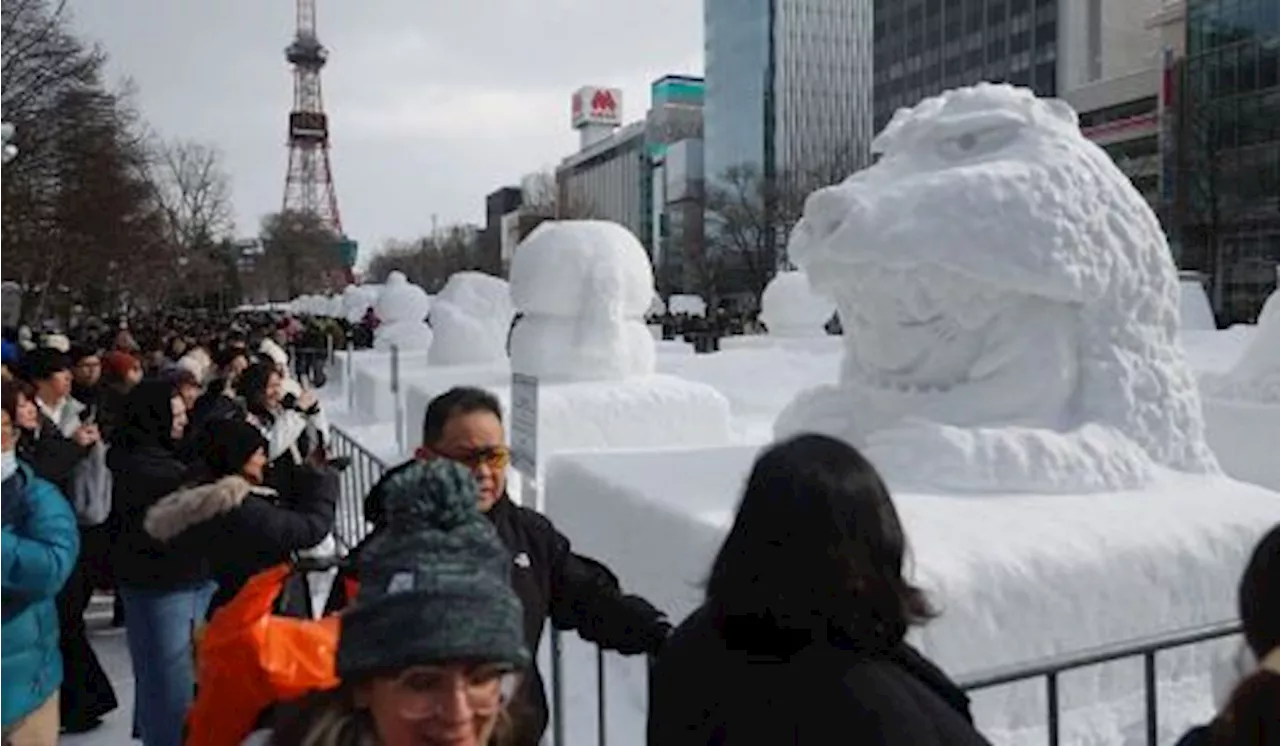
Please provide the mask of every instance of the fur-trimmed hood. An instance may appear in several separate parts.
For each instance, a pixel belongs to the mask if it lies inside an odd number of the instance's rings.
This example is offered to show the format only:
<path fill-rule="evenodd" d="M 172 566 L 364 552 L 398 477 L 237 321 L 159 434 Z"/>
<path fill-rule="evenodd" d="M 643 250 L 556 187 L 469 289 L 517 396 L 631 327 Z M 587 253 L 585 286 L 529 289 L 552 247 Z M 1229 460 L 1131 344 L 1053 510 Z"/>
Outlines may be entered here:
<path fill-rule="evenodd" d="M 255 494 L 269 498 L 277 494 L 274 490 L 252 484 L 241 476 L 231 475 L 213 482 L 178 490 L 165 496 L 148 510 L 144 522 L 144 528 L 149 535 L 162 542 L 170 541 L 192 527 L 238 508 L 249 495 Z"/>

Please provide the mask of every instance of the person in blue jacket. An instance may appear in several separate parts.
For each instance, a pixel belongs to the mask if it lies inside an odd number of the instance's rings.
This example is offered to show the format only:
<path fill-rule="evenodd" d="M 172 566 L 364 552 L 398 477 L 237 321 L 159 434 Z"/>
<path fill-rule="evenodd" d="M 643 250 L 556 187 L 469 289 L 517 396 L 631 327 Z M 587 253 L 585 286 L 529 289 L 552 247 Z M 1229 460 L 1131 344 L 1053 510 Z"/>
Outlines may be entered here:
<path fill-rule="evenodd" d="M 0 686 L 2 690 L 3 742 L 15 746 L 56 745 L 60 727 L 58 697 L 64 667 L 59 652 L 58 618 L 54 598 L 73 570 L 79 549 L 77 520 L 68 502 L 51 483 L 37 478 L 29 467 L 16 460 L 16 435 L 9 406 L 11 382 L 5 381 L 4 411 L 0 423 L 0 472 L 3 494 L 2 517 L 2 636 Z"/>

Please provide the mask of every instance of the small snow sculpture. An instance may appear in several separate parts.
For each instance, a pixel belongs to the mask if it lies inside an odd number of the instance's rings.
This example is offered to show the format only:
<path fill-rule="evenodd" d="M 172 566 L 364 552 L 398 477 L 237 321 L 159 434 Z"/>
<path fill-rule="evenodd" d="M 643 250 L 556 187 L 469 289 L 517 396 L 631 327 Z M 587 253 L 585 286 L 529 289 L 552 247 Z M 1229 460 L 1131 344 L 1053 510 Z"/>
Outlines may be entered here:
<path fill-rule="evenodd" d="M 1206 440 L 1199 393 L 1178 339 L 1179 280 L 1160 224 L 1142 197 L 1102 150 L 1082 136 L 1075 112 L 1062 101 L 1037 99 L 1029 90 L 985 83 L 944 93 L 897 113 L 872 145 L 883 157 L 874 165 L 812 195 L 791 238 L 790 256 L 839 307 L 845 350 L 839 383 L 802 393 L 776 420 L 778 437 L 816 429 L 857 444 L 892 480 L 918 487 L 968 491 L 1090 492 L 1141 488 L 1161 466 L 1186 472 L 1220 473 Z"/>
<path fill-rule="evenodd" d="M 460 272 L 452 275 L 432 303 L 430 321 L 434 339 L 427 358 L 429 365 L 452 365 L 483 364 L 505 360 L 507 340 L 514 315 L 509 286 L 505 280 L 478 272 Z"/>
<path fill-rule="evenodd" d="M 1253 337 L 1241 358 L 1232 370 L 1222 375 L 1207 374 L 1201 378 L 1201 390 L 1208 397 L 1239 400 L 1280 406 L 1280 290 L 1273 292 L 1263 307 Z"/>
<path fill-rule="evenodd" d="M 659 295 L 655 293 L 646 314 L 646 318 L 657 316 L 661 316 L 667 313 L 667 306 Z"/>
<path fill-rule="evenodd" d="M 359 323 L 365 316 L 369 308 L 373 307 L 378 297 L 378 290 L 369 286 L 353 285 L 347 285 L 341 297 L 342 317 L 351 323 Z"/>
<path fill-rule="evenodd" d="M 800 337 L 820 337 L 826 335 L 825 326 L 835 313 L 836 307 L 832 300 L 814 292 L 806 275 L 798 271 L 784 271 L 777 274 L 766 287 L 762 296 L 760 317 L 771 336 Z"/>
<path fill-rule="evenodd" d="M 510 344 L 512 370 L 550 381 L 616 380 L 653 374 L 655 366 L 655 343 L 642 318 L 654 294 L 652 269 L 643 247 L 632 233 L 616 223 L 601 221 L 560 221 L 543 223 L 514 251 L 511 272 L 511 298 L 521 315 L 512 330 Z"/>
<path fill-rule="evenodd" d="M 381 322 L 375 332 L 374 347 L 380 350 L 390 350 L 393 346 L 403 350 L 414 350 L 425 351 L 430 347 L 433 338 L 432 329 L 425 321 L 430 305 L 429 297 L 421 288 L 409 282 L 401 271 L 391 272 L 378 297 L 375 312 Z"/>
<path fill-rule="evenodd" d="M 668 302 L 669 313 L 676 315 L 687 315 L 695 317 L 705 317 L 707 311 L 706 302 L 701 296 L 689 294 L 677 294 L 670 296 Z"/>

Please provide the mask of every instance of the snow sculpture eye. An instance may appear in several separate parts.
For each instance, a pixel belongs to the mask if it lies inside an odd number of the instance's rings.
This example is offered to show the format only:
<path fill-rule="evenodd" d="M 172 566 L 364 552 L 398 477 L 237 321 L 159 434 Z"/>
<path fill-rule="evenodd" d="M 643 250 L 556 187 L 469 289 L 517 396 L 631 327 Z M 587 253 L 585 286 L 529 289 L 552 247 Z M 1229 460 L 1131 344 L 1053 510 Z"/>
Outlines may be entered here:
<path fill-rule="evenodd" d="M 1005 146 L 1015 138 L 1019 128 L 1012 125 L 1001 125 L 993 127 L 963 132 L 957 135 L 945 138 L 938 143 L 938 153 L 946 160 L 962 160 L 993 152 Z"/>

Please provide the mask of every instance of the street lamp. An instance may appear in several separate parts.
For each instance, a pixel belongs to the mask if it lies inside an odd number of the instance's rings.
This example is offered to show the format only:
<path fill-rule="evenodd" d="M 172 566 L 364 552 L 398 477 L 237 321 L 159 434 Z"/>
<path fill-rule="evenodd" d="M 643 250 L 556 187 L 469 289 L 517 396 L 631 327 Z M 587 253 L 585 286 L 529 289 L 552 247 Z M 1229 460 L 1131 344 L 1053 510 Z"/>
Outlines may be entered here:
<path fill-rule="evenodd" d="M 0 126 L 0 135 L 2 135 L 3 148 L 2 153 L 2 162 L 7 163 L 15 157 L 18 151 L 16 146 L 10 143 L 14 132 L 14 128 L 12 124 L 5 122 Z"/>

